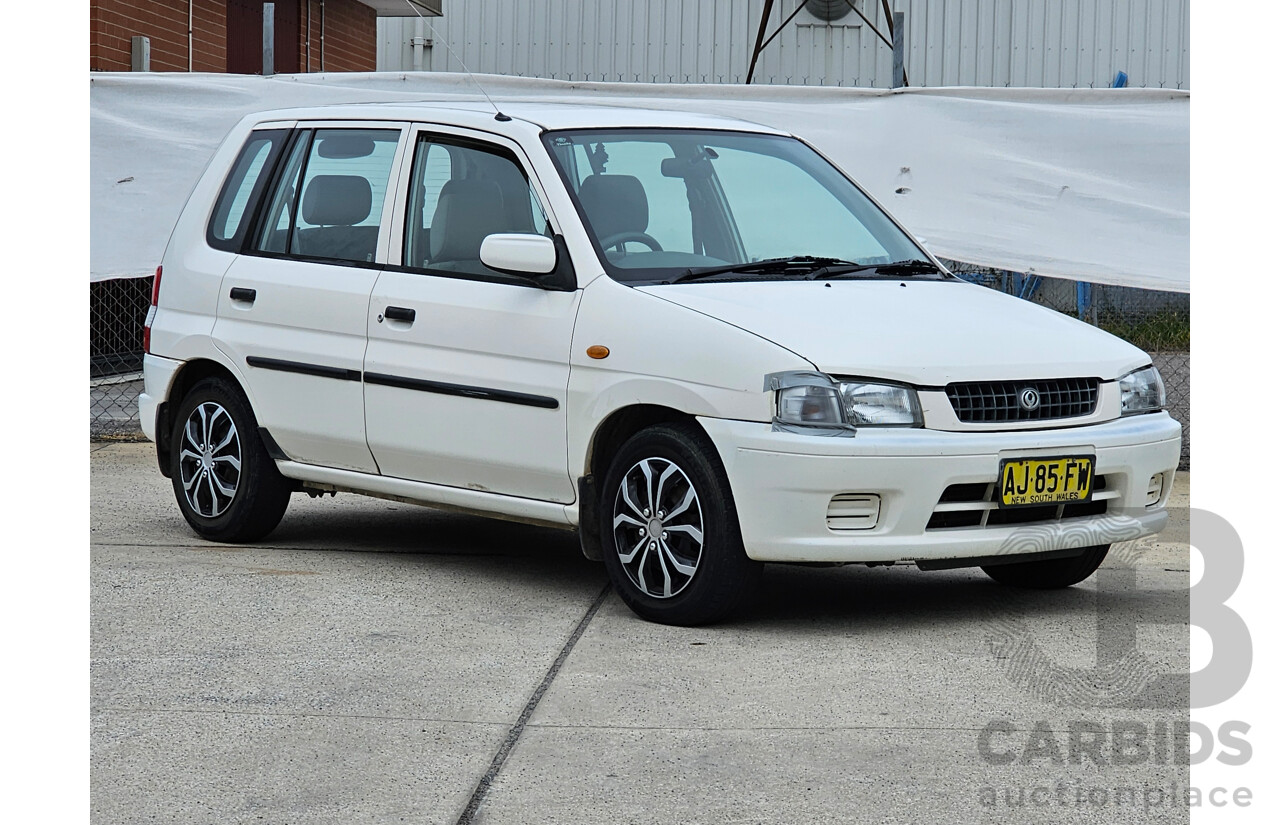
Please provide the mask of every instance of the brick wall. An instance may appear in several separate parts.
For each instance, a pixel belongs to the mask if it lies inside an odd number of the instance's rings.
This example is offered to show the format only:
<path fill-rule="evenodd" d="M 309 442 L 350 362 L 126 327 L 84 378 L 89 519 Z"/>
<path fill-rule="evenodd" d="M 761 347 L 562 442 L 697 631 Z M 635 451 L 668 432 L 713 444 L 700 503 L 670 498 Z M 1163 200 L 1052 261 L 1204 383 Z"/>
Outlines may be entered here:
<path fill-rule="evenodd" d="M 131 67 L 131 38 L 135 34 L 151 38 L 151 71 L 188 71 L 188 0 L 90 0 L 91 49 L 89 69 L 99 71 L 129 71 Z M 356 0 L 324 0 L 324 70 L 330 72 L 376 70 L 376 12 Z M 194 0 L 194 71 L 223 72 L 227 71 L 227 13 L 225 0 Z M 303 71 L 321 72 L 321 0 L 299 0 L 299 64 Z M 307 66 L 308 38 L 308 7 L 310 11 L 310 62 Z"/>
<path fill-rule="evenodd" d="M 156 71 L 188 71 L 188 0 L 93 0 L 90 4 L 91 40 L 90 69 L 101 71 L 129 71 L 131 67 L 131 36 L 149 36 L 151 43 L 151 70 Z M 226 67 L 225 0 L 197 0 L 193 6 L 194 71 L 223 72 Z"/>
<path fill-rule="evenodd" d="M 211 0 L 207 2 L 197 0 L 195 4 L 194 21 L 195 44 L 194 49 L 194 71 L 226 72 L 226 10 L 224 0 Z"/>
<path fill-rule="evenodd" d="M 326 0 L 324 7 L 324 59 L 323 70 L 327 72 L 376 71 L 377 34 L 376 13 L 372 8 L 354 0 Z M 321 72 L 321 0 L 304 0 L 300 13 L 300 43 L 301 65 L 307 67 L 307 13 L 309 5 L 311 17 L 310 44 L 310 71 Z"/>

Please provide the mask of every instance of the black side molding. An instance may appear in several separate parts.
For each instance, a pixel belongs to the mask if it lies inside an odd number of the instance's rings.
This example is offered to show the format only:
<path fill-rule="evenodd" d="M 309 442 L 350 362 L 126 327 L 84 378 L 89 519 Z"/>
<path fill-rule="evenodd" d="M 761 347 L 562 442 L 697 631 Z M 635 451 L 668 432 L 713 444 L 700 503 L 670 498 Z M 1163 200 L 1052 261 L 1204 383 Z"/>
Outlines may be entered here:
<path fill-rule="evenodd" d="M 254 356 L 248 356 L 245 361 L 249 366 L 271 370 L 296 373 L 343 380 L 359 381 L 361 377 L 361 371 L 299 362 Z"/>
<path fill-rule="evenodd" d="M 554 398 L 511 391 L 448 383 L 376 373 L 365 372 L 364 377 L 365 383 L 405 389 L 480 399 L 548 409 L 557 409 L 560 403 Z"/>

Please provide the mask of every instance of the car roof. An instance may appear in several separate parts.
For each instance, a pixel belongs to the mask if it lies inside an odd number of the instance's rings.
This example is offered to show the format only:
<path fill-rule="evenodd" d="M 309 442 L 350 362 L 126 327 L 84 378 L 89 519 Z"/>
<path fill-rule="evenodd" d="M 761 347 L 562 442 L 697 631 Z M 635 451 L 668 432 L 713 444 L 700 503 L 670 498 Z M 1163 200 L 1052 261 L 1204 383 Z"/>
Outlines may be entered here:
<path fill-rule="evenodd" d="M 494 101 L 497 109 L 513 120 L 507 122 L 495 121 L 495 108 L 482 101 L 445 101 L 348 103 L 260 112 L 255 118 L 259 123 L 283 120 L 366 120 L 415 121 L 457 125 L 504 133 L 523 128 L 538 132 L 563 129 L 660 128 L 725 130 L 784 135 L 789 133 L 768 126 L 739 119 L 709 114 L 653 108 L 608 106 L 588 104 L 550 103 L 500 100 Z"/>

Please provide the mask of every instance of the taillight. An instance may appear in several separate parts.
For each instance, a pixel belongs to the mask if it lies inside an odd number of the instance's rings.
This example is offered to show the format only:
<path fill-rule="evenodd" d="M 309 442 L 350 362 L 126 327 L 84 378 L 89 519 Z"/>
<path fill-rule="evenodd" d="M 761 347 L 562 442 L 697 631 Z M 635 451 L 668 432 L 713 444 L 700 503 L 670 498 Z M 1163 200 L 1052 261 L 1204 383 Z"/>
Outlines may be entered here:
<path fill-rule="evenodd" d="M 162 273 L 162 266 L 158 266 L 154 276 L 150 305 L 144 324 L 143 337 L 143 348 L 145 353 L 150 353 L 151 339 L 151 329 L 157 311 L 158 299 Z"/>

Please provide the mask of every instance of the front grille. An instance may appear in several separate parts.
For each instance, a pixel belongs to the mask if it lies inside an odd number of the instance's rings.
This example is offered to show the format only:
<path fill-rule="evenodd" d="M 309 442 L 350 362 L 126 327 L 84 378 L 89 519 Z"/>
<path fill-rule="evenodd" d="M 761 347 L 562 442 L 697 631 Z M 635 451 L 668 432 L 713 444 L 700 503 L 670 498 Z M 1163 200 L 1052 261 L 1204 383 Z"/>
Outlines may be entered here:
<path fill-rule="evenodd" d="M 996 505 L 994 483 L 971 483 L 950 485 L 943 493 L 925 529 L 934 530 L 973 527 L 987 527 L 1066 520 L 1107 514 L 1110 499 L 1118 498 L 1118 492 L 1109 491 L 1106 477 L 1099 475 L 1094 478 L 1093 501 L 1065 504 L 1002 509 Z"/>
<path fill-rule="evenodd" d="M 1093 413 L 1096 407 L 1100 381 L 1096 378 L 1065 378 L 1067 379 L 953 383 L 946 386 L 946 393 L 959 421 L 966 423 L 993 423 L 1049 420 L 1085 416 Z M 1034 390 L 1039 404 L 1029 409 L 1020 399 L 1027 390 Z"/>

